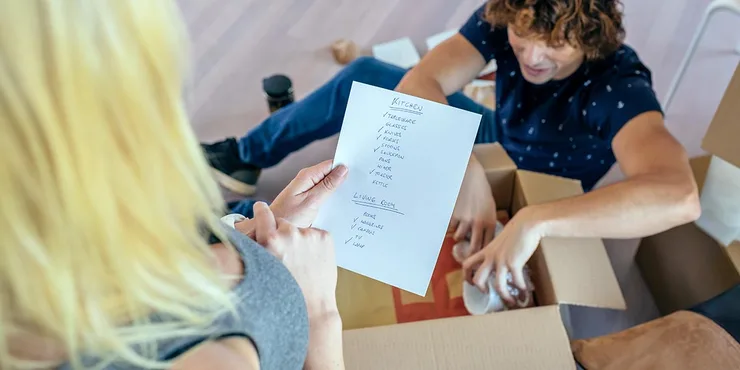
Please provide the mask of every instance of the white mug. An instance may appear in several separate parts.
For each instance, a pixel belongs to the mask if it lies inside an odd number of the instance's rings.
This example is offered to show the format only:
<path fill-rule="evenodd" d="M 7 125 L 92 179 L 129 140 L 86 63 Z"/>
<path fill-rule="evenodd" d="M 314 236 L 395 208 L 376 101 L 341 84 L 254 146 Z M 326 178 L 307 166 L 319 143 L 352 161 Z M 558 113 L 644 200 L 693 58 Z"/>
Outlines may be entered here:
<path fill-rule="evenodd" d="M 487 282 L 488 293 L 481 292 L 476 286 L 463 281 L 463 301 L 466 308 L 471 315 L 480 315 L 507 310 L 508 308 L 494 288 L 495 273 L 492 273 Z M 509 293 L 516 299 L 516 307 L 521 308 L 527 307 L 531 304 L 533 287 L 530 276 L 529 269 L 525 267 L 523 271 L 527 288 L 526 294 L 521 298 L 520 290 L 511 285 L 511 273 L 508 273 L 507 277 Z"/>

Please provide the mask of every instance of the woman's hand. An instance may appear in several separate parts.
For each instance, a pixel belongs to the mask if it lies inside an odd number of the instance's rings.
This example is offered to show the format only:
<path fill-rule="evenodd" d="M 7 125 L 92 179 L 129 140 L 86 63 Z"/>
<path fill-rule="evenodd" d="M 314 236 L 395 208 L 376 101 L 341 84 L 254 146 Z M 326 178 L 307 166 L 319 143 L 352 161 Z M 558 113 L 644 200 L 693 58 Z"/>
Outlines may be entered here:
<path fill-rule="evenodd" d="M 255 203 L 254 212 L 255 240 L 284 264 L 298 283 L 305 298 L 310 318 L 324 317 L 338 312 L 336 300 L 337 272 L 333 240 L 326 231 L 312 228 L 299 228 L 281 218 L 277 218 L 271 209 L 263 202 Z"/>
<path fill-rule="evenodd" d="M 529 215 L 528 208 L 524 208 L 509 221 L 500 234 L 484 248 L 463 262 L 463 271 L 467 281 L 476 286 L 482 291 L 487 291 L 487 280 L 495 273 L 494 287 L 501 298 L 510 306 L 515 305 L 515 297 L 512 297 L 507 287 L 507 273 L 511 273 L 513 283 L 522 293 L 528 289 L 523 272 L 523 268 L 538 246 L 542 237 L 537 229 L 536 224 Z"/>
<path fill-rule="evenodd" d="M 343 183 L 347 176 L 348 170 L 346 166 L 340 165 L 332 169 L 332 160 L 328 160 L 314 166 L 302 169 L 288 185 L 276 198 L 270 207 L 276 217 L 282 218 L 298 227 L 310 227 L 314 221 L 320 207 L 333 192 Z M 235 224 L 234 228 L 256 241 L 254 233 L 255 227 L 254 219 L 246 219 Z"/>
<path fill-rule="evenodd" d="M 320 207 L 324 202 L 343 182 L 347 178 L 348 169 L 344 164 L 332 169 L 332 160 L 328 160 L 319 164 L 303 169 L 276 198 L 270 206 L 276 217 L 283 218 L 298 227 L 303 228 L 310 227 L 315 219 Z"/>
<path fill-rule="evenodd" d="M 479 162 L 472 157 L 466 173 L 456 203 L 450 223 L 450 230 L 454 233 L 453 238 L 458 241 L 470 238 L 470 255 L 477 252 L 494 238 L 497 220 L 496 215 L 496 205 L 483 169 Z M 468 255 L 462 257 L 467 259 Z"/>

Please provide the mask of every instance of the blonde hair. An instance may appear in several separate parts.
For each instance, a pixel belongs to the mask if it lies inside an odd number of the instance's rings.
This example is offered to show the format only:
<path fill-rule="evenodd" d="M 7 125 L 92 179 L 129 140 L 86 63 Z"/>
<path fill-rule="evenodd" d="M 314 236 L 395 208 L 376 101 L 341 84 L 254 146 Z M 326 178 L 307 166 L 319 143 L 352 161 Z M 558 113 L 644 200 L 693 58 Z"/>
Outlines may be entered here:
<path fill-rule="evenodd" d="M 223 203 L 188 121 L 182 97 L 187 64 L 186 37 L 177 6 L 172 0 L 121 1 L 117 0 L 0 0 L 0 149 L 0 368 L 39 366 L 16 357 L 9 348 L 14 336 L 29 332 L 61 343 L 76 368 L 82 367 L 78 354 L 83 352 L 109 360 L 116 358 L 146 368 L 166 366 L 152 357 L 154 340 L 207 331 L 212 320 L 231 306 L 231 295 L 216 267 L 213 254 L 201 234 L 201 226 L 219 231 L 217 214 Z M 153 311 L 173 319 L 156 323 L 146 319 Z M 144 353 L 132 350 L 133 345 L 150 349 Z"/>

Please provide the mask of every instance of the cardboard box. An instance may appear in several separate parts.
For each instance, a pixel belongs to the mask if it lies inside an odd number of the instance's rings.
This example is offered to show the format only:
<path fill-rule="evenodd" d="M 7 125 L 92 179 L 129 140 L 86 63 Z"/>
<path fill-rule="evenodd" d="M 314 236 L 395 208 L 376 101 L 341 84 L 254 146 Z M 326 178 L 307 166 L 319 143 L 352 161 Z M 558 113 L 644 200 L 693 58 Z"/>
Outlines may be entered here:
<path fill-rule="evenodd" d="M 666 314 L 691 307 L 714 297 L 740 282 L 740 242 L 730 243 L 726 248 L 694 223 L 692 223 L 643 239 L 636 255 L 636 261 L 661 313 Z M 740 166 L 740 147 L 737 143 L 740 133 L 740 63 L 739 63 L 722 99 L 703 141 L 702 147 L 710 153 L 735 166 Z M 738 197 L 740 194 L 706 194 L 712 190 L 704 187 L 710 167 L 713 160 L 711 155 L 693 158 L 690 162 L 702 199 L 710 196 L 719 197 L 721 204 L 721 197 Z M 714 215 L 723 214 L 722 209 L 716 212 L 708 211 Z M 704 203 L 702 212 L 707 213 Z"/>
<path fill-rule="evenodd" d="M 703 149 L 719 158 L 712 161 L 709 178 L 707 182 L 706 190 L 711 192 L 702 194 L 702 216 L 697 223 L 703 230 L 716 239 L 727 245 L 740 236 L 740 213 L 736 209 L 740 203 L 740 148 L 737 141 L 740 136 L 740 63 L 739 63 L 719 105 L 702 143 Z"/>
<path fill-rule="evenodd" d="M 358 319 L 357 310 L 370 314 L 381 314 L 372 327 L 344 331 L 344 347 L 347 369 L 528 369 L 575 369 L 566 330 L 561 319 L 560 304 L 567 304 L 616 309 L 625 309 L 625 302 L 602 241 L 598 239 L 546 238 L 530 260 L 538 307 L 510 311 L 481 316 L 471 316 L 441 319 L 393 325 L 392 308 L 371 296 L 381 290 L 381 284 L 345 271 L 340 273 L 338 296 L 340 311 L 345 322 Z M 581 194 L 582 190 L 579 181 L 519 170 L 500 145 L 496 144 L 475 145 L 474 152 L 483 165 L 498 206 L 514 214 L 523 207 Z"/>
<path fill-rule="evenodd" d="M 740 62 L 725 92 L 702 143 L 702 148 L 708 152 L 717 156 L 733 164 L 737 167 L 740 167 L 740 145 L 738 145 L 738 139 L 740 139 Z"/>
<path fill-rule="evenodd" d="M 712 156 L 700 198 L 702 212 L 701 217 L 695 222 L 702 230 L 723 245 L 728 245 L 740 237 L 740 168 L 736 167 L 731 163 L 726 161 L 719 157 Z"/>
<path fill-rule="evenodd" d="M 642 273 L 644 280 L 654 296 L 656 304 L 661 313 L 666 315 L 679 310 L 686 309 L 716 296 L 740 282 L 740 242 L 733 243 L 726 248 L 704 232 L 693 222 L 644 239 L 640 244 L 635 260 Z M 689 161 L 701 193 L 712 156 L 703 156 Z"/>

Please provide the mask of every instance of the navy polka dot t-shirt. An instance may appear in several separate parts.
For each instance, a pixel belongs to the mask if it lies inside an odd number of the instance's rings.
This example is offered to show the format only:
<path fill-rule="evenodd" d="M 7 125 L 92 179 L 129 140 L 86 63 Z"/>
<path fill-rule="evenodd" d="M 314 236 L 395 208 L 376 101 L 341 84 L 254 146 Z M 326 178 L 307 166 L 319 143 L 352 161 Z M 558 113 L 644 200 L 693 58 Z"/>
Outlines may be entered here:
<path fill-rule="evenodd" d="M 640 61 L 633 49 L 623 44 L 616 52 L 601 60 L 584 62 L 574 74 L 565 79 L 538 85 L 527 82 L 521 74 L 518 62 L 509 44 L 506 28 L 494 28 L 483 19 L 482 6 L 459 31 L 488 61 L 495 59 L 498 67 L 496 77 L 496 103 L 495 122 L 481 123 L 494 125 L 497 139 L 520 168 L 581 180 L 584 190 L 589 191 L 616 161 L 611 146 L 612 139 L 624 125 L 639 114 L 650 111 L 663 112 L 651 86 L 651 72 Z"/>

